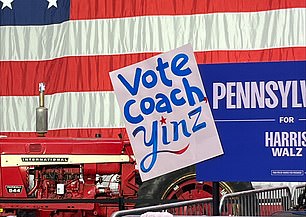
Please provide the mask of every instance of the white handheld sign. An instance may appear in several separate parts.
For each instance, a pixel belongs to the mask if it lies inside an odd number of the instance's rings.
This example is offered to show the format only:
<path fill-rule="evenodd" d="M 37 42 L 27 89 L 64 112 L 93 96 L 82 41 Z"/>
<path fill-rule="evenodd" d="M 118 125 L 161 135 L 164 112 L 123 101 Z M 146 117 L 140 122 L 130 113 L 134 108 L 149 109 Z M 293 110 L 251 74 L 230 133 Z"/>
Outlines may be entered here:
<path fill-rule="evenodd" d="M 189 44 L 179 48 L 153 57 L 133 65 L 111 72 L 110 76 L 118 102 L 124 116 L 126 127 L 139 169 L 142 180 L 144 181 L 161 175 L 196 163 L 223 154 L 222 148 L 203 85 L 192 49 Z"/>

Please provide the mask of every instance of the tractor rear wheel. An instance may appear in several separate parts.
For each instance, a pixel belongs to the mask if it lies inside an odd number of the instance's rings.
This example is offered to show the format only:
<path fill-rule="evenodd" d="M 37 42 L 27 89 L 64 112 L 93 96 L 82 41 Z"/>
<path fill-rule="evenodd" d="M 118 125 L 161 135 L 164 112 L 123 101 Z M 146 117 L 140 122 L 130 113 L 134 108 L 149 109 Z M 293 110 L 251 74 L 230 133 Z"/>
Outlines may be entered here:
<path fill-rule="evenodd" d="M 195 166 L 190 166 L 180 170 L 164 175 L 142 183 L 138 191 L 138 198 L 140 202 L 137 205 L 138 207 L 159 204 L 161 200 L 187 200 L 203 198 L 212 198 L 212 182 L 200 182 L 196 181 Z M 229 193 L 253 189 L 250 182 L 220 182 L 220 196 Z"/>

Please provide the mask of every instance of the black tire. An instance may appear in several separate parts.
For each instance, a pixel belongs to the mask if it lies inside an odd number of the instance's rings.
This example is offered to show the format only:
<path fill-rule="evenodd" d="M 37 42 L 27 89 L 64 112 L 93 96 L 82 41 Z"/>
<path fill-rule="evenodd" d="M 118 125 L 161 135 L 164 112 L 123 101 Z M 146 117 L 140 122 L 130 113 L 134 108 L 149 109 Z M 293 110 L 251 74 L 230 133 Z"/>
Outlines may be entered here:
<path fill-rule="evenodd" d="M 152 205 L 161 204 L 161 200 L 166 202 L 166 200 L 178 200 L 203 198 L 202 196 L 212 195 L 212 188 L 211 183 L 208 182 L 203 184 L 200 191 L 197 186 L 197 191 L 194 191 L 196 187 L 192 182 L 183 187 L 182 183 L 186 183 L 191 181 L 192 179 L 194 184 L 196 176 L 195 170 L 195 166 L 190 166 L 176 171 L 156 178 L 142 183 L 138 191 L 138 202 L 137 207 L 140 207 Z M 236 192 L 245 190 L 249 190 L 253 189 L 251 182 L 220 182 L 221 194 Z M 180 194 L 186 192 L 188 196 L 188 191 L 193 193 L 193 195 L 198 192 L 197 198 L 192 198 L 189 194 L 188 198 L 184 197 L 184 194 Z M 176 194 L 175 191 L 180 191 L 180 193 Z M 182 189 L 176 189 L 180 187 L 182 185 Z"/>

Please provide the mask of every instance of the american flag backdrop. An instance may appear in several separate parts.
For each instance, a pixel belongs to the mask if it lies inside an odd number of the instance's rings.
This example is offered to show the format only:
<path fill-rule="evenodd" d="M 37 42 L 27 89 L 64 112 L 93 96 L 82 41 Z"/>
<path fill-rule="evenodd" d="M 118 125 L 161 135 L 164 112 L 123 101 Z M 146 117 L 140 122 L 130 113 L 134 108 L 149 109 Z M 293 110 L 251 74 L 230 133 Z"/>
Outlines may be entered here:
<path fill-rule="evenodd" d="M 306 0 L 300 0 L 0 0 L 0 135 L 15 136 L 35 136 L 35 109 L 38 105 L 38 82 L 46 82 L 46 106 L 49 110 L 49 136 L 93 137 L 98 132 L 104 137 L 116 137 L 118 133 L 123 133 L 126 138 L 123 122 L 109 77 L 109 72 L 143 60 L 157 54 L 191 43 L 195 52 L 198 64 L 248 62 L 291 61 L 306 60 Z"/>

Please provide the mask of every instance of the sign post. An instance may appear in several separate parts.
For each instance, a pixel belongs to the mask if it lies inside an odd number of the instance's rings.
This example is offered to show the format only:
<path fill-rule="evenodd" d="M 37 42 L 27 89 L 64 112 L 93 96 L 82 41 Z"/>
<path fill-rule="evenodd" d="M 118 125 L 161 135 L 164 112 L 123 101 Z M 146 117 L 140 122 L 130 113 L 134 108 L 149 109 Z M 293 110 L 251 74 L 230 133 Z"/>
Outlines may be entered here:
<path fill-rule="evenodd" d="M 219 210 L 220 200 L 220 183 L 218 182 L 213 182 L 212 190 L 213 200 L 213 215 L 215 216 L 219 216 L 220 214 Z"/>

